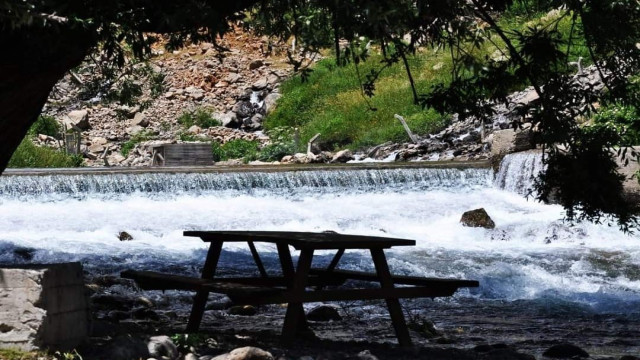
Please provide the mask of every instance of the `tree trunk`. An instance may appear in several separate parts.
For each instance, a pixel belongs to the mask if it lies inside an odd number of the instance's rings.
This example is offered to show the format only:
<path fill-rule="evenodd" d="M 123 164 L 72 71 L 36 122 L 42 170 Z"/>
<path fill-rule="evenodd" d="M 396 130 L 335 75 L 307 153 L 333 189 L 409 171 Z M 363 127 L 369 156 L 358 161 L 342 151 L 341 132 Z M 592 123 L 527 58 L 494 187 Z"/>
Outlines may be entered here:
<path fill-rule="evenodd" d="M 4 31 L 0 36 L 0 96 L 0 174 L 4 171 L 13 153 L 26 134 L 29 128 L 38 117 L 54 85 L 67 71 L 80 64 L 94 43 L 92 32 L 81 29 L 48 28 L 42 29 L 34 26 L 27 29 L 12 32 Z"/>

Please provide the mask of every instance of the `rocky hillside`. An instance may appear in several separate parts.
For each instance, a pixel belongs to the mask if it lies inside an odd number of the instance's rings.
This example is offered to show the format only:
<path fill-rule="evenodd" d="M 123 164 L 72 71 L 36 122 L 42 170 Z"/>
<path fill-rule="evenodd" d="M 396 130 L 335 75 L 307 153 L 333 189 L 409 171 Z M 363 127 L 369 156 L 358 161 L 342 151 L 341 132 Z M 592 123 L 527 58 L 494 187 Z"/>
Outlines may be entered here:
<path fill-rule="evenodd" d="M 219 45 L 230 50 L 221 52 L 210 43 L 202 43 L 171 52 L 158 47 L 149 63 L 132 65 L 113 85 L 99 82 L 104 80 L 98 76 L 102 68 L 94 62 L 87 62 L 59 82 L 52 92 L 43 113 L 54 117 L 68 129 L 76 128 L 81 131 L 80 150 L 88 166 L 145 166 L 151 162 L 151 145 L 199 140 L 224 142 L 239 138 L 264 142 L 269 140 L 260 132 L 264 115 L 271 110 L 279 96 L 277 84 L 291 72 L 283 58 L 274 53 L 269 40 L 237 30 L 220 41 Z M 180 123 L 178 119 L 185 114 L 193 114 L 200 111 L 219 121 L 219 126 L 202 127 Z M 41 135 L 37 138 L 41 144 L 56 147 L 61 145 L 54 138 Z M 115 95 L 128 101 L 106 101 L 108 97 Z M 104 89 L 91 94 L 87 89 L 92 87 Z"/>

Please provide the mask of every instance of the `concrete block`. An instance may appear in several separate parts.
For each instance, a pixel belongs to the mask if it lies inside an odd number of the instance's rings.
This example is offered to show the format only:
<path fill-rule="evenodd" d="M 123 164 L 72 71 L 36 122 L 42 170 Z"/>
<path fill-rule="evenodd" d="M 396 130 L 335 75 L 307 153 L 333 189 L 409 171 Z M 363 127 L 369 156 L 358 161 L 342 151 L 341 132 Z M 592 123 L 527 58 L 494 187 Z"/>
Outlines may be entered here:
<path fill-rule="evenodd" d="M 75 347 L 88 336 L 90 323 L 90 312 L 82 275 L 82 267 L 80 263 L 30 265 L 0 268 L 0 348 L 15 348 L 28 351 L 38 349 L 68 350 Z"/>

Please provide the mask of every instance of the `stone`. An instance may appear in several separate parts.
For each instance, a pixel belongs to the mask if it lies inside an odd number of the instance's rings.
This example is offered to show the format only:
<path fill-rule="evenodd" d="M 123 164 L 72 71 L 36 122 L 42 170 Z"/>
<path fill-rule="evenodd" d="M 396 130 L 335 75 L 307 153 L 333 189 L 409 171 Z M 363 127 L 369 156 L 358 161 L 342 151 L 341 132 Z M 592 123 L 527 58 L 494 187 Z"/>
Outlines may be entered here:
<path fill-rule="evenodd" d="M 232 111 L 236 113 L 237 117 L 242 119 L 250 117 L 254 114 L 256 110 L 251 102 L 247 100 L 243 100 L 245 101 L 240 101 L 234 105 Z"/>
<path fill-rule="evenodd" d="M 279 93 L 271 93 L 265 97 L 264 102 L 265 110 L 266 114 L 270 114 L 276 107 L 277 101 L 283 96 Z"/>
<path fill-rule="evenodd" d="M 127 127 L 125 131 L 128 135 L 132 136 L 137 134 L 143 131 L 144 129 L 143 127 L 136 125 L 128 127 Z"/>
<path fill-rule="evenodd" d="M 88 110 L 84 109 L 85 110 L 76 110 L 69 112 L 63 121 L 69 128 L 76 127 L 82 130 L 86 130 L 90 128 L 90 125 L 88 117 Z"/>
<path fill-rule="evenodd" d="M 237 73 L 231 72 L 226 76 L 227 77 L 223 80 L 229 84 L 233 84 L 239 81 L 242 77 L 242 76 Z"/>
<path fill-rule="evenodd" d="M 65 263 L 61 264 L 15 266 L 0 268 L 0 310 L 0 323 L 2 327 L 0 334 L 0 348 L 10 348 L 30 351 L 40 349 L 69 350 L 77 346 L 88 337 L 91 316 L 88 300 L 86 296 L 81 263 Z"/>
<path fill-rule="evenodd" d="M 13 250 L 13 252 L 14 256 L 19 259 L 26 261 L 31 261 L 33 258 L 36 250 L 32 248 L 17 248 Z"/>
<path fill-rule="evenodd" d="M 552 346 L 543 352 L 543 357 L 563 359 L 567 359 L 569 358 L 573 359 L 580 358 L 588 358 L 589 354 L 585 351 L 577 346 L 568 343 L 564 343 Z"/>
<path fill-rule="evenodd" d="M 368 350 L 364 350 L 357 354 L 357 358 L 361 360 L 377 360 L 379 359 Z"/>
<path fill-rule="evenodd" d="M 325 305 L 321 305 L 314 308 L 307 313 L 308 320 L 315 321 L 325 322 L 330 321 L 338 321 L 343 320 L 339 313 L 337 308 L 335 306 Z"/>
<path fill-rule="evenodd" d="M 268 83 L 266 78 L 261 78 L 253 83 L 251 88 L 253 89 L 251 90 L 257 91 L 265 89 L 267 87 Z"/>
<path fill-rule="evenodd" d="M 91 141 L 92 145 L 105 145 L 109 142 L 108 141 L 106 138 L 102 137 L 94 137 Z"/>
<path fill-rule="evenodd" d="M 274 359 L 272 354 L 266 351 L 256 347 L 246 346 L 248 347 L 237 348 L 233 350 L 229 353 L 224 355 L 225 357 L 220 359 L 229 360 L 272 360 Z M 213 359 L 219 359 L 217 357 Z"/>
<path fill-rule="evenodd" d="M 342 150 L 336 153 L 331 160 L 331 163 L 346 163 L 346 162 L 354 159 L 353 152 L 352 154 L 351 150 L 345 149 L 347 150 Z"/>
<path fill-rule="evenodd" d="M 121 154 L 117 153 L 116 153 L 107 157 L 107 161 L 109 164 L 110 165 L 114 165 L 122 163 L 125 159 Z"/>
<path fill-rule="evenodd" d="M 192 125 L 187 131 L 187 133 L 197 135 L 195 134 L 200 134 L 202 132 L 202 128 L 196 125 Z"/>
<path fill-rule="evenodd" d="M 187 353 L 189 354 L 185 355 L 184 360 L 199 360 L 199 357 L 192 353 Z"/>
<path fill-rule="evenodd" d="M 464 226 L 471 227 L 482 227 L 487 229 L 491 229 L 495 228 L 495 224 L 483 207 L 478 209 L 472 210 L 465 212 L 462 216 L 460 221 Z"/>
<path fill-rule="evenodd" d="M 149 355 L 156 358 L 160 358 L 177 359 L 179 356 L 179 352 L 176 346 L 168 336 L 164 335 L 150 337 L 147 343 L 147 347 Z"/>
<path fill-rule="evenodd" d="M 254 306 L 250 305 L 241 305 L 237 306 L 233 306 L 228 309 L 228 313 L 232 315 L 248 316 L 252 316 L 256 314 L 257 314 L 257 310 Z"/>
<path fill-rule="evenodd" d="M 265 63 L 261 60 L 260 59 L 252 61 L 249 65 L 249 69 L 251 70 L 254 70 L 259 68 L 263 66 L 264 64 Z"/>
<path fill-rule="evenodd" d="M 133 237 L 128 232 L 124 231 L 120 231 L 118 235 L 118 239 L 121 241 L 128 241 L 133 240 Z"/>
<path fill-rule="evenodd" d="M 239 128 L 242 124 L 238 119 L 235 113 L 233 112 L 227 112 L 229 113 L 221 114 L 220 114 L 214 117 L 219 120 L 224 127 L 229 128 Z"/>
<path fill-rule="evenodd" d="M 92 153 L 100 153 L 104 152 L 105 148 L 103 145 L 98 144 L 94 144 L 90 146 L 89 145 L 88 150 Z"/>
<path fill-rule="evenodd" d="M 509 129 L 499 130 L 493 132 L 493 140 L 491 144 L 491 152 L 492 156 L 503 156 L 510 153 L 528 150 L 534 148 L 532 140 L 532 132 L 528 129 L 517 130 Z"/>
<path fill-rule="evenodd" d="M 130 122 L 130 126 L 134 126 L 147 127 L 149 126 L 149 122 L 146 118 L 142 113 L 139 112 L 134 115 L 134 117 Z"/>

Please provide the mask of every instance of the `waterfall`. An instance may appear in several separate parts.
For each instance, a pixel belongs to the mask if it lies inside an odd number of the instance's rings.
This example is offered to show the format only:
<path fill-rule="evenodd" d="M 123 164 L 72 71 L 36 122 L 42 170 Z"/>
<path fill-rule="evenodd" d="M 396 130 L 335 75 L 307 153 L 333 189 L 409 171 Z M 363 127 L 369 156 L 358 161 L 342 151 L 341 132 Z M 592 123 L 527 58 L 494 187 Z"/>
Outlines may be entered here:
<path fill-rule="evenodd" d="M 502 161 L 494 183 L 496 187 L 523 195 L 527 195 L 532 191 L 535 179 L 543 169 L 542 156 L 541 152 L 520 152 L 506 155 Z"/>
<path fill-rule="evenodd" d="M 0 177 L 0 199 L 28 199 L 33 198 L 53 200 L 70 197 L 78 199 L 96 195 L 109 198 L 136 193 L 143 193 L 156 196 L 166 194 L 199 194 L 230 190 L 249 193 L 262 189 L 273 193 L 292 194 L 308 191 L 311 187 L 315 192 L 332 193 L 344 191 L 368 191 L 378 189 L 399 189 L 408 188 L 431 189 L 490 185 L 490 169 L 440 169 L 426 168 L 424 169 L 389 169 L 310 171 L 213 173 L 186 173 L 182 174 L 158 173 L 61 175 L 29 176 L 8 176 Z"/>

